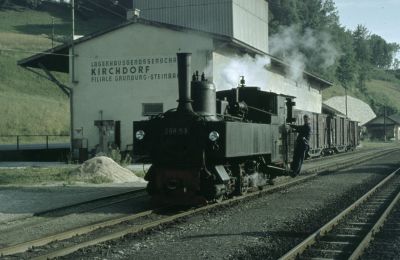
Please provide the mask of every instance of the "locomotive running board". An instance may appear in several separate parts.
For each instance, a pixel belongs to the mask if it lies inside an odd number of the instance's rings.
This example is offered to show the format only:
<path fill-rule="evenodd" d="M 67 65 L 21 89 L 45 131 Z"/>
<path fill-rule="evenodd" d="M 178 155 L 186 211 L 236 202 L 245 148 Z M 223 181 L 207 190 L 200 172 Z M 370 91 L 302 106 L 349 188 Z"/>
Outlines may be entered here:
<path fill-rule="evenodd" d="M 230 179 L 230 178 L 223 165 L 219 165 L 215 166 L 215 169 L 218 175 L 218 176 L 223 183 L 228 183 Z"/>
<path fill-rule="evenodd" d="M 289 173 L 286 169 L 270 165 L 268 165 L 267 168 L 267 170 L 271 171 L 268 173 L 273 173 L 275 175 L 289 175 Z"/>

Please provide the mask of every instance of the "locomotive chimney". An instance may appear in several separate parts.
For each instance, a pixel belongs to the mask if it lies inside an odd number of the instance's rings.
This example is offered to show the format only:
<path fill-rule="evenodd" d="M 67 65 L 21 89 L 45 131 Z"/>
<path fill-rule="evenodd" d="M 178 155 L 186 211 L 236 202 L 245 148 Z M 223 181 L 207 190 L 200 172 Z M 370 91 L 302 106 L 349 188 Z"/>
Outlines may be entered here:
<path fill-rule="evenodd" d="M 191 96 L 191 88 L 190 84 L 191 74 L 190 70 L 191 66 L 191 53 L 177 53 L 178 71 L 178 77 L 179 95 L 177 111 L 182 112 L 189 113 L 193 113 L 192 103 Z"/>

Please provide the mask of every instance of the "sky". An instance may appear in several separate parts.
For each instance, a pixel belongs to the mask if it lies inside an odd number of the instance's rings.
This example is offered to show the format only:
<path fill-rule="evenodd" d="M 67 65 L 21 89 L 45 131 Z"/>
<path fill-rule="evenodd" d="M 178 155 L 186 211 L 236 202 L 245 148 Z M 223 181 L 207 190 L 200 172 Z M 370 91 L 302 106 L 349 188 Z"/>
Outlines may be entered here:
<path fill-rule="evenodd" d="M 365 25 L 372 34 L 376 34 L 382 37 L 389 43 L 395 42 L 400 44 L 400 0 L 334 0 L 334 1 L 339 12 L 340 21 L 341 25 L 349 29 L 354 30 L 358 24 Z M 400 52 L 396 55 L 400 60 Z"/>

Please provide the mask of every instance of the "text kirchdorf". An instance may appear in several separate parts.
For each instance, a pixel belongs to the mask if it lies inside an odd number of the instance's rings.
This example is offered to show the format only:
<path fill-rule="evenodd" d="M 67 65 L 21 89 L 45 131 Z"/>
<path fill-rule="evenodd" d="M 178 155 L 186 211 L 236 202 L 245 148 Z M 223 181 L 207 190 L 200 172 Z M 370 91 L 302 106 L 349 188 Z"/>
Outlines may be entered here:
<path fill-rule="evenodd" d="M 131 81 L 165 80 L 176 79 L 177 75 L 176 71 L 171 71 L 171 69 L 176 67 L 171 64 L 176 64 L 176 57 L 147 57 L 145 58 L 141 58 L 110 60 L 98 60 L 91 62 L 90 71 L 91 82 L 93 83 Z"/>

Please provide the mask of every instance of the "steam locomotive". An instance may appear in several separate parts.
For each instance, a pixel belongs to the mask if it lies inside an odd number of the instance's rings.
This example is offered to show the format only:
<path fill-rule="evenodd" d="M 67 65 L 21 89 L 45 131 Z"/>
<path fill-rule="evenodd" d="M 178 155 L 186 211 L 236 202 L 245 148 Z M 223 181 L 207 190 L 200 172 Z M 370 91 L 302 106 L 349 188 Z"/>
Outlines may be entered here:
<path fill-rule="evenodd" d="M 145 177 L 148 182 L 147 191 L 156 201 L 163 203 L 194 204 L 221 199 L 228 196 L 244 194 L 250 189 L 259 188 L 273 181 L 276 176 L 288 175 L 294 146 L 295 133 L 291 132 L 287 124 L 296 122 L 296 117 L 301 117 L 302 112 L 294 110 L 294 97 L 263 91 L 259 88 L 246 86 L 243 78 L 237 88 L 217 92 L 215 86 L 205 78 L 205 75 L 194 74 L 190 83 L 191 54 L 185 53 L 177 53 L 179 94 L 178 107 L 145 121 L 133 122 L 134 136 L 134 157 L 137 161 L 148 160 L 153 163 Z M 323 124 L 316 124 L 323 130 L 325 138 L 323 144 L 316 143 L 316 147 L 321 147 L 320 154 L 329 151 L 335 152 L 332 134 L 325 129 L 334 129 L 330 126 L 326 127 L 327 120 L 331 116 L 325 115 Z M 310 149 L 313 155 L 318 155 L 318 149 Z M 317 134 L 319 142 L 321 134 Z"/>

